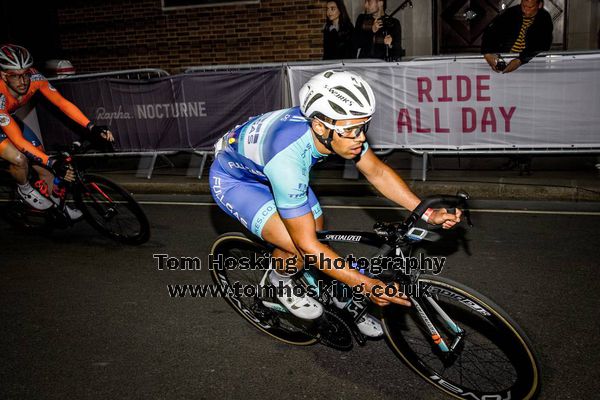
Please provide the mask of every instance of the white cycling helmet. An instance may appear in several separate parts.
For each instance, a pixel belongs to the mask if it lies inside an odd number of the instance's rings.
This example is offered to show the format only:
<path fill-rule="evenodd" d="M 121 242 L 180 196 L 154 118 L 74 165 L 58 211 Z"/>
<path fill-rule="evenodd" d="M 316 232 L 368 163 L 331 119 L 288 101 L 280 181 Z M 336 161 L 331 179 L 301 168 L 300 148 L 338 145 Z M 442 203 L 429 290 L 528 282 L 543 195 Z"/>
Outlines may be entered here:
<path fill-rule="evenodd" d="M 17 45 L 9 44 L 5 44 L 0 47 L 0 69 L 7 70 L 12 70 L 27 69 L 33 65 L 33 60 L 28 50 L 23 47 Z"/>
<path fill-rule="evenodd" d="M 371 117 L 375 110 L 375 97 L 369 84 L 359 76 L 350 72 L 338 70 L 329 70 L 313 76 L 300 90 L 299 95 L 301 112 L 305 117 L 310 118 L 321 116 L 327 117 L 335 121 Z"/>

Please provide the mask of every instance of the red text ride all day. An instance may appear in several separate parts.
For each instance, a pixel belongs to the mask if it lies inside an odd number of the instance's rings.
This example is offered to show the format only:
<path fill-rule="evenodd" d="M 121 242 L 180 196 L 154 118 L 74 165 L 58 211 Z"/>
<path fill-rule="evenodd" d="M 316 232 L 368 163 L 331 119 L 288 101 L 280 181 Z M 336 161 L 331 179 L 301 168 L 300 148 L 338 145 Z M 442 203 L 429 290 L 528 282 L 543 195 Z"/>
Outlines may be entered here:
<path fill-rule="evenodd" d="M 449 121 L 460 121 L 461 133 L 472 133 L 476 131 L 494 133 L 509 133 L 511 129 L 511 119 L 515 116 L 516 106 L 503 106 L 495 107 L 487 106 L 481 107 L 479 103 L 491 102 L 491 98 L 489 82 L 490 75 L 477 75 L 473 77 L 462 75 L 455 76 L 437 76 L 436 78 L 422 77 L 417 77 L 417 100 L 420 105 L 440 103 L 440 107 L 431 108 L 422 106 L 413 109 L 405 108 L 400 109 L 397 122 L 398 133 L 450 133 Z M 471 104 L 460 107 L 448 107 L 462 102 L 468 102 Z"/>

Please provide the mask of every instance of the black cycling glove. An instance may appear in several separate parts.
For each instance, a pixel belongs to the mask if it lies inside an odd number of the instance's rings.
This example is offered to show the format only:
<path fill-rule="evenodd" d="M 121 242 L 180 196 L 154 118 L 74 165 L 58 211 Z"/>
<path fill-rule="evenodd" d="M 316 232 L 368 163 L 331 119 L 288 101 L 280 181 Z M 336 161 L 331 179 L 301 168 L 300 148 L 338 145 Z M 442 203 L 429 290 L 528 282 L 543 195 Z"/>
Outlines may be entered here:
<path fill-rule="evenodd" d="M 94 136 L 99 137 L 104 139 L 106 139 L 102 137 L 102 135 L 106 135 L 110 130 L 108 126 L 102 125 L 96 125 L 91 122 L 90 122 L 87 127 L 88 129 Z"/>
<path fill-rule="evenodd" d="M 71 161 L 70 157 L 66 159 L 62 158 L 57 158 L 49 157 L 49 167 L 56 177 L 63 179 L 65 177 L 68 170 L 71 169 L 70 162 Z"/>

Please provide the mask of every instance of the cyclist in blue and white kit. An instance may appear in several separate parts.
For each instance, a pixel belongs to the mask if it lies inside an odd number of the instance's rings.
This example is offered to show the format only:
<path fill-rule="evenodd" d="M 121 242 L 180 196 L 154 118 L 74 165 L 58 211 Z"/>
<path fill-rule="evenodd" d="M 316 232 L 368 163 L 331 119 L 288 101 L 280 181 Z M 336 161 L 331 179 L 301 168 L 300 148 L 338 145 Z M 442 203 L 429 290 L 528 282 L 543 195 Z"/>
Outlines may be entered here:
<path fill-rule="evenodd" d="M 300 90 L 300 106 L 271 112 L 256 117 L 230 131 L 215 145 L 216 157 L 210 171 L 211 194 L 219 206 L 228 214 L 237 219 L 254 234 L 277 247 L 272 256 L 284 259 L 297 256 L 300 261 L 304 255 L 320 255 L 332 259 L 339 257 L 331 248 L 317 240 L 316 231 L 323 229 L 322 210 L 316 197 L 309 185 L 309 171 L 315 163 L 333 152 L 344 158 L 355 160 L 357 168 L 384 196 L 412 211 L 419 203 L 419 199 L 393 170 L 377 158 L 366 142 L 368 124 L 375 110 L 375 98 L 371 87 L 360 77 L 350 72 L 329 70 L 312 77 Z M 280 293 L 278 299 L 294 316 L 306 319 L 317 319 L 323 312 L 322 305 L 308 295 L 297 297 L 290 289 L 291 297 L 287 297 L 287 293 Z M 370 294 L 375 285 L 386 286 L 383 282 L 363 275 L 349 266 L 343 269 L 326 269 L 319 266 L 325 274 L 352 287 L 363 286 L 363 293 Z M 424 219 L 433 224 L 443 224 L 444 229 L 450 228 L 460 221 L 460 209 L 453 215 L 443 209 L 427 210 Z M 371 337 L 381 336 L 383 332 L 378 320 L 366 314 L 357 324 L 362 333 Z M 369 297 L 376 305 L 385 306 L 391 302 L 403 305 L 411 305 L 405 296 L 392 297 L 382 295 Z M 270 272 L 270 281 L 275 285 L 295 285 L 292 279 L 281 270 Z"/>

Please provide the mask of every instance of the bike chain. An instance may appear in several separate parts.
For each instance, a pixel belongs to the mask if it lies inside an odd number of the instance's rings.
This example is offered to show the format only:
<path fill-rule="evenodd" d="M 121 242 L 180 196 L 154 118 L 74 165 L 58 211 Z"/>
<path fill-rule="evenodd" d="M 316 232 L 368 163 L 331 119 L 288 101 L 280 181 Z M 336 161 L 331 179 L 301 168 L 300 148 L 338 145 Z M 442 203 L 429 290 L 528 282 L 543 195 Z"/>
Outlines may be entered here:
<path fill-rule="evenodd" d="M 335 311 L 324 309 L 323 315 L 314 321 L 304 320 L 297 319 L 302 323 L 294 324 L 295 331 L 304 334 L 313 339 L 317 340 L 324 345 L 337 350 L 348 351 L 352 349 L 353 345 L 353 338 L 350 327 L 347 324 Z M 324 329 L 332 326 L 337 323 L 335 335 L 332 339 L 344 335 L 344 343 L 339 343 L 339 341 L 331 340 L 326 334 Z M 274 319 L 271 322 L 277 321 L 279 325 L 279 319 L 276 315 L 270 317 Z M 307 328 L 303 327 L 303 323 L 308 323 L 312 326 Z M 308 329 L 311 327 L 315 327 L 317 329 Z M 329 320 L 325 320 L 325 318 L 329 318 Z M 331 321 L 332 319 L 336 321 Z"/>
<path fill-rule="evenodd" d="M 325 309 L 323 315 L 315 322 L 318 324 L 326 324 L 325 326 L 317 327 L 319 332 L 316 338 L 324 345 L 342 351 L 348 351 L 352 349 L 353 345 L 353 337 L 351 331 L 351 329 L 341 317 L 335 312 Z M 323 328 L 328 328 L 333 326 L 337 323 L 336 332 L 333 333 L 333 337 L 330 339 L 330 333 L 326 332 Z M 341 343 L 337 340 L 330 340 L 333 339 L 341 338 L 345 340 Z M 330 318 L 327 320 L 323 319 L 325 318 Z M 331 320 L 332 318 L 335 322 Z"/>

